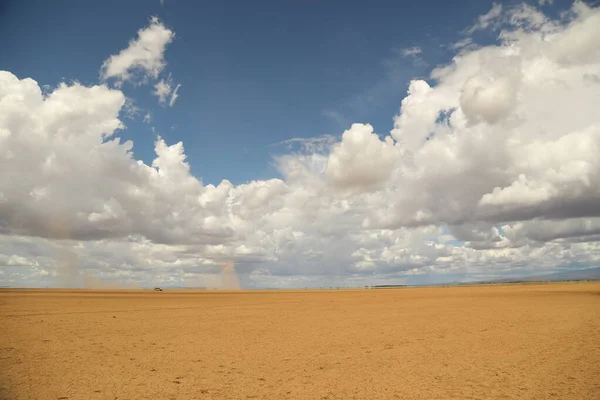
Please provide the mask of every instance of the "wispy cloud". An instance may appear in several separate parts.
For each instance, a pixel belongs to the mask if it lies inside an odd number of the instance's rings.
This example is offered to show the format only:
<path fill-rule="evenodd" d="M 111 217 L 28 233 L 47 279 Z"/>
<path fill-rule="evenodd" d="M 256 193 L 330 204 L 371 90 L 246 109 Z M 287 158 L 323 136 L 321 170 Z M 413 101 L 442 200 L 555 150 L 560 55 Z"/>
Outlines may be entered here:
<path fill-rule="evenodd" d="M 494 3 L 491 9 L 485 15 L 480 15 L 475 24 L 466 31 L 469 35 L 476 31 L 487 29 L 497 22 L 498 18 L 502 15 L 502 4 Z"/>
<path fill-rule="evenodd" d="M 171 107 L 173 107 L 175 102 L 179 96 L 178 97 L 178 92 L 181 86 L 181 84 L 178 84 L 173 91 L 171 95 L 171 100 L 170 98 L 169 105 Z"/>
<path fill-rule="evenodd" d="M 310 153 L 321 153 L 329 151 L 331 148 L 331 146 L 339 141 L 335 136 L 326 134 L 318 137 L 302 138 L 293 138 L 278 142 L 273 145 L 284 146 L 290 149 L 294 148 L 299 146 L 301 150 Z"/>
<path fill-rule="evenodd" d="M 167 101 L 167 99 L 171 93 L 171 84 L 169 79 L 166 80 L 162 79 L 154 85 L 154 90 L 153 94 L 159 98 L 159 103 L 164 105 Z"/>
<path fill-rule="evenodd" d="M 476 23 L 466 31 L 467 34 L 471 34 L 478 30 L 483 30 L 487 29 L 495 24 L 502 13 L 502 5 L 494 2 L 492 7 L 488 13 L 479 16 Z"/>
<path fill-rule="evenodd" d="M 380 61 L 382 72 L 378 80 L 364 90 L 341 102 L 338 106 L 325 109 L 321 114 L 338 124 L 340 128 L 346 129 L 351 123 L 368 116 L 372 112 L 403 90 L 410 79 L 420 75 L 428 65 L 420 56 L 423 52 L 422 47 L 418 46 L 407 48 L 394 48 L 390 50 L 389 55 Z"/>
<path fill-rule="evenodd" d="M 325 116 L 329 118 L 336 123 L 341 126 L 347 125 L 349 122 L 348 118 L 338 111 L 330 110 L 326 110 L 322 111 L 322 116 Z"/>
<path fill-rule="evenodd" d="M 178 91 L 182 84 L 177 84 L 173 90 L 173 81 L 170 74 L 166 79 L 162 79 L 154 85 L 154 90 L 153 94 L 159 98 L 159 103 L 162 105 L 168 105 L 172 108 L 175 102 L 178 97 Z"/>
<path fill-rule="evenodd" d="M 473 44 L 473 41 L 471 37 L 467 37 L 465 38 L 460 40 L 452 44 L 451 47 L 452 49 L 456 49 L 456 50 L 460 49 L 467 48 Z"/>
<path fill-rule="evenodd" d="M 402 54 L 406 57 L 414 56 L 422 53 L 422 49 L 421 48 L 417 46 L 412 46 L 414 47 L 406 48 L 402 49 Z"/>

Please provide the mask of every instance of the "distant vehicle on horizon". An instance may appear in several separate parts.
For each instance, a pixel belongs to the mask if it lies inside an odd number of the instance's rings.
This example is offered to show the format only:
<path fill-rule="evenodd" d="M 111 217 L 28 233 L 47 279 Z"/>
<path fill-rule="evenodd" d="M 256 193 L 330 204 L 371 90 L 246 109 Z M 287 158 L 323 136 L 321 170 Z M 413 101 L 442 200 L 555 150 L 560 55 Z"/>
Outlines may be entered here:
<path fill-rule="evenodd" d="M 162 291 L 162 288 L 158 287 L 156 287 L 155 286 L 154 291 Z"/>

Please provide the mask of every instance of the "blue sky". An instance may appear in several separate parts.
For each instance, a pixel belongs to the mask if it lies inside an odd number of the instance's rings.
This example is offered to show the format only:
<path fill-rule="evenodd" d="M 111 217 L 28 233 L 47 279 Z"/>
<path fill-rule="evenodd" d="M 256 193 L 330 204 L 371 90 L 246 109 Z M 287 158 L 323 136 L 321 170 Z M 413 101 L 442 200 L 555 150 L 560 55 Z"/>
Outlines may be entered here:
<path fill-rule="evenodd" d="M 449 60 L 454 53 L 446 47 L 460 38 L 460 32 L 491 7 L 491 2 L 474 0 L 457 3 L 442 1 L 405 2 L 397 1 L 328 1 L 296 0 L 251 2 L 237 1 L 220 2 L 165 0 L 162 6 L 159 1 L 78 1 L 70 2 L 22 1 L 4 2 L 0 18 L 1 66 L 22 78 L 33 77 L 41 85 L 56 86 L 59 82 L 76 80 L 88 85 L 97 84 L 99 67 L 108 56 L 123 48 L 148 21 L 149 16 L 158 16 L 177 36 L 166 50 L 167 70 L 182 87 L 175 108 L 159 107 L 147 87 L 123 86 L 124 93 L 135 100 L 137 106 L 152 113 L 152 125 L 169 144 L 183 139 L 193 173 L 207 183 L 217 184 L 222 178 L 237 183 L 277 176 L 269 157 L 284 150 L 274 144 L 295 137 L 312 137 L 327 134 L 339 135 L 353 122 L 371 122 L 377 133 L 387 134 L 393 126 L 392 116 L 397 113 L 410 79 L 427 76 L 432 68 Z M 139 119 L 126 121 L 128 129 L 120 136 L 133 139 L 135 156 L 149 163 L 153 158 L 154 133 Z M 419 58 L 402 56 L 402 49 L 421 47 Z"/>

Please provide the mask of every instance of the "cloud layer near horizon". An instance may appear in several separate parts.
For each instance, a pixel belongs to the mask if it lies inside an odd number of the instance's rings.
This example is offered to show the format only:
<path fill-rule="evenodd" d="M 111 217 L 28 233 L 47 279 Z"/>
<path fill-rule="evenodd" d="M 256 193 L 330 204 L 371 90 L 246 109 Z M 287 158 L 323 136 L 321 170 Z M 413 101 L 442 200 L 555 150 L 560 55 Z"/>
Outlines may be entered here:
<path fill-rule="evenodd" d="M 306 286 L 340 277 L 359 284 L 372 280 L 405 280 L 415 276 L 435 274 L 489 276 L 530 269 L 550 270 L 561 267 L 593 265 L 600 257 L 600 120 L 597 109 L 600 99 L 600 10 L 576 1 L 569 13 L 554 21 L 526 4 L 505 11 L 496 7 L 476 24 L 478 30 L 502 26 L 498 45 L 463 48 L 448 65 L 434 69 L 429 80 L 412 80 L 389 136 L 380 137 L 369 124 L 353 124 L 338 141 L 322 140 L 323 146 L 306 146 L 304 151 L 280 155 L 275 161 L 282 178 L 236 185 L 225 180 L 217 186 L 206 185 L 190 174 L 182 142 L 169 145 L 159 137 L 155 144 L 156 159 L 149 166 L 132 157 L 132 143 L 118 138 L 126 101 L 122 91 L 103 86 L 61 85 L 46 96 L 34 80 L 0 70 L 0 183 L 0 265 L 10 266 L 13 275 L 29 266 L 28 277 L 60 275 L 61 250 L 76 256 L 79 264 L 93 275 L 146 284 L 162 282 L 185 285 L 213 286 L 222 261 L 234 259 L 245 286 Z M 102 77 L 130 80 L 134 69 L 156 80 L 164 67 L 163 51 L 175 34 L 154 20 L 126 50 L 106 60 Z M 159 96 L 166 103 L 167 92 Z"/>

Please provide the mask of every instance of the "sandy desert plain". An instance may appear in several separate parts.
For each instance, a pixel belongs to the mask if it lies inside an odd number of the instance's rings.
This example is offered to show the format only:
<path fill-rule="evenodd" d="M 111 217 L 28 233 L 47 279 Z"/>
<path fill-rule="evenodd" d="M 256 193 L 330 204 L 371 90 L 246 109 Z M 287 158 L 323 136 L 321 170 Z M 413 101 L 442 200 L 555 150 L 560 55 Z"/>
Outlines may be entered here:
<path fill-rule="evenodd" d="M 0 398 L 45 400 L 149 399 L 600 399 L 600 283 L 557 284 L 317 291 L 186 291 L 0 290 Z"/>

